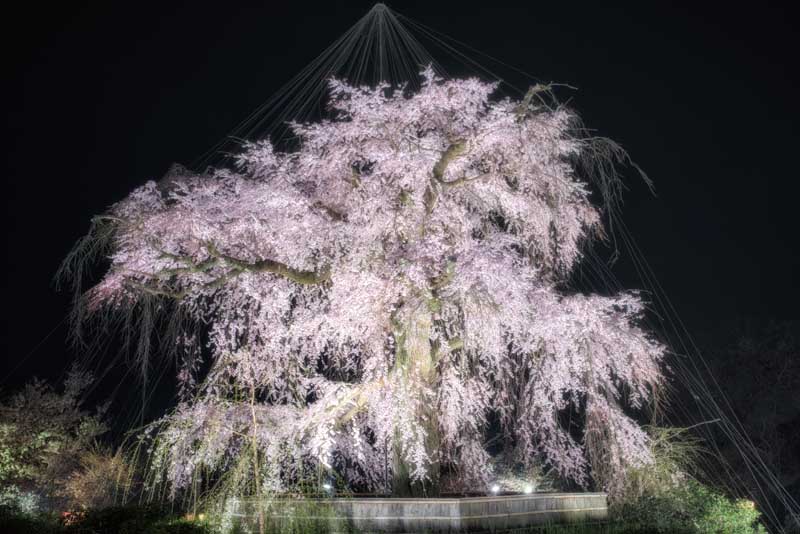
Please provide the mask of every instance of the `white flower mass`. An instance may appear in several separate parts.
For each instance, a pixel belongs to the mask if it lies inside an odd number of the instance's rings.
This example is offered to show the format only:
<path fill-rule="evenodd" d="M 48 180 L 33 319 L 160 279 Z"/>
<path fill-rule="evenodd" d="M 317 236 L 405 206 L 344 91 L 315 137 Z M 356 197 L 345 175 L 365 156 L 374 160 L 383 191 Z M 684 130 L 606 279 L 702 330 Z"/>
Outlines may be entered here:
<path fill-rule="evenodd" d="M 361 89 L 333 79 L 328 119 L 292 126 L 298 147 L 282 152 L 266 140 L 246 144 L 233 166 L 194 173 L 184 170 L 162 183 L 148 182 L 102 216 L 111 229 L 111 265 L 103 280 L 85 295 L 90 310 L 134 310 L 146 300 L 169 301 L 171 313 L 205 329 L 204 336 L 183 335 L 177 341 L 205 356 L 209 370 L 184 396 L 177 409 L 160 421 L 155 453 L 174 491 L 187 487 L 198 473 L 223 473 L 256 448 L 262 487 L 279 492 L 316 476 L 320 469 L 336 474 L 352 488 L 378 490 L 405 476 L 414 484 L 435 485 L 443 476 L 451 488 L 490 487 L 493 476 L 487 442 L 492 421 L 518 464 L 541 465 L 581 486 L 596 483 L 610 490 L 628 466 L 649 462 L 648 437 L 628 413 L 646 405 L 663 376 L 664 347 L 637 325 L 645 308 L 635 293 L 607 296 L 572 293 L 563 288 L 591 240 L 602 235 L 602 208 L 592 204 L 590 184 L 581 178 L 575 161 L 590 151 L 587 140 L 573 134 L 576 116 L 564 107 L 491 97 L 497 86 L 474 79 L 440 80 L 428 69 L 418 93 L 385 86 Z M 185 380 L 196 371 L 187 363 L 181 375 Z"/>

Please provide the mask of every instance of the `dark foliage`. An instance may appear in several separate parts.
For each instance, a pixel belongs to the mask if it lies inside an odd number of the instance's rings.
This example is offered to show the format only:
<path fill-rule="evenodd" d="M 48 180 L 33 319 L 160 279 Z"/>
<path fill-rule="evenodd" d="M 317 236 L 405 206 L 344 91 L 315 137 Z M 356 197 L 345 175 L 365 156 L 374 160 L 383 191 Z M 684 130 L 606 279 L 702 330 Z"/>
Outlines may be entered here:
<path fill-rule="evenodd" d="M 62 519 L 52 515 L 26 515 L 8 508 L 0 508 L 0 531 L 4 534 L 138 534 L 142 533 L 155 534 L 207 534 L 211 531 L 201 524 L 185 520 L 156 507 L 118 507 L 89 512 L 66 525 Z"/>

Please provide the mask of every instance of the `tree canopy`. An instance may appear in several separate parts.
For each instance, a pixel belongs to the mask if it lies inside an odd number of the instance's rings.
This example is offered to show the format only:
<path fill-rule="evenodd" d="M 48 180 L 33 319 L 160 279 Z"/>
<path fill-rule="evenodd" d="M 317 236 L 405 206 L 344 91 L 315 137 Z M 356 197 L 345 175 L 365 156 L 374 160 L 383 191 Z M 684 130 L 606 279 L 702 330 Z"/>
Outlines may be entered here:
<path fill-rule="evenodd" d="M 598 168 L 607 209 L 619 187 L 608 171 L 620 151 L 585 135 L 575 113 L 546 99 L 546 88 L 535 86 L 522 101 L 492 97 L 497 85 L 475 79 L 441 80 L 428 69 L 418 93 L 390 86 L 356 87 L 332 79 L 328 117 L 318 122 L 291 125 L 297 147 L 279 151 L 269 139 L 245 143 L 234 164 L 197 173 L 178 167 L 161 182 L 148 182 L 96 219 L 92 231 L 65 263 L 65 273 L 76 275 L 90 251 L 108 251 L 109 271 L 79 302 L 91 314 L 136 317 L 147 339 L 160 313 L 175 333 L 174 346 L 206 356 L 211 369 L 195 383 L 196 360 L 186 359 L 180 375 L 188 391 L 175 412 L 162 419 L 155 451 L 173 489 L 186 488 L 199 472 L 225 473 L 243 459 L 254 462 L 258 488 L 282 491 L 323 471 L 336 473 L 352 487 L 430 493 L 446 488 L 486 487 L 493 474 L 486 442 L 490 421 L 497 421 L 509 457 L 522 464 L 543 463 L 565 478 L 586 486 L 592 479 L 610 489 L 625 467 L 649 462 L 648 437 L 625 410 L 642 408 L 662 379 L 663 346 L 637 325 L 644 305 L 635 293 L 608 296 L 573 293 L 563 288 L 591 240 L 602 235 L 602 206 L 593 202 L 588 168 Z"/>

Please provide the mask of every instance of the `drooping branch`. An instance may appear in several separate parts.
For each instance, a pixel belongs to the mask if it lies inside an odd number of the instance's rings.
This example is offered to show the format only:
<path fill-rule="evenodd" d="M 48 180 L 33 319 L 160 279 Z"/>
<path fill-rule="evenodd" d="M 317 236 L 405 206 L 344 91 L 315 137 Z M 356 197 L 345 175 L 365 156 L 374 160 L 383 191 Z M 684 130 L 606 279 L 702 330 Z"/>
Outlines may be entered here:
<path fill-rule="evenodd" d="M 165 288 L 161 288 L 146 284 L 130 280 L 126 280 L 126 285 L 137 290 L 155 297 L 165 297 L 179 301 L 185 297 L 187 293 L 186 291 L 172 291 Z"/>

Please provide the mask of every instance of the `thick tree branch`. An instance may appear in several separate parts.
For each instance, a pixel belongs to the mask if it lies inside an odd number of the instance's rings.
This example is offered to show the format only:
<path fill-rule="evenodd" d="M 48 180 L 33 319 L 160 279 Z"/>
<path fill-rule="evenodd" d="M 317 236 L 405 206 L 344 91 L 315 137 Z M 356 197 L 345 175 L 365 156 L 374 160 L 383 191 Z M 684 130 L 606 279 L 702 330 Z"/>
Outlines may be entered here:
<path fill-rule="evenodd" d="M 471 177 L 463 176 L 457 179 L 447 182 L 442 182 L 443 185 L 448 187 L 455 186 L 474 181 L 480 180 L 489 176 L 492 173 L 483 173 L 476 176 Z"/>
<path fill-rule="evenodd" d="M 531 109 L 531 105 L 534 97 L 541 93 L 546 93 L 550 92 L 552 88 L 552 84 L 541 84 L 537 83 L 536 85 L 530 87 L 523 99 L 516 108 L 516 115 L 520 118 L 525 118 Z"/>
<path fill-rule="evenodd" d="M 321 202 L 315 202 L 314 207 L 322 210 L 332 219 L 338 222 L 345 221 L 347 220 L 346 214 L 331 207 Z"/>
<path fill-rule="evenodd" d="M 427 214 L 431 213 L 438 198 L 439 190 L 439 186 L 444 187 L 453 187 L 488 177 L 491 173 L 483 173 L 479 175 L 471 177 L 463 176 L 455 180 L 447 181 L 443 178 L 450 163 L 458 157 L 464 154 L 467 149 L 467 142 L 462 139 L 453 143 L 441 154 L 440 158 L 433 167 L 433 174 L 434 180 L 427 186 L 424 197 L 424 202 Z"/>
<path fill-rule="evenodd" d="M 124 283 L 130 287 L 147 294 L 158 297 L 165 297 L 177 300 L 182 300 L 187 294 L 186 290 L 176 292 L 166 288 L 153 287 L 153 286 L 128 279 Z"/>
<path fill-rule="evenodd" d="M 434 292 L 450 283 L 455 275 L 456 262 L 452 260 L 449 260 L 446 265 L 444 272 L 439 276 L 432 279 L 430 289 Z"/>
<path fill-rule="evenodd" d="M 461 155 L 466 151 L 467 145 L 466 141 L 460 140 L 450 145 L 442 154 L 440 158 L 434 166 L 433 171 L 434 178 L 439 182 L 444 184 L 448 183 L 444 179 L 444 175 L 448 166 L 453 160 Z"/>
<path fill-rule="evenodd" d="M 329 270 L 319 273 L 294 269 L 281 263 L 266 259 L 252 263 L 246 262 L 219 252 L 213 244 L 205 244 L 211 257 L 198 262 L 188 256 L 182 256 L 161 250 L 162 257 L 181 263 L 186 266 L 167 269 L 149 275 L 156 284 L 144 283 L 129 279 L 125 282 L 131 287 L 139 291 L 155 296 L 160 296 L 180 300 L 188 294 L 190 290 L 173 291 L 168 287 L 157 282 L 167 280 L 176 275 L 192 273 L 205 273 L 223 261 L 231 267 L 227 272 L 207 283 L 202 285 L 202 289 L 216 289 L 221 287 L 229 281 L 245 271 L 268 272 L 282 276 L 301 284 L 317 284 L 329 280 L 330 276 Z"/>
<path fill-rule="evenodd" d="M 207 244 L 210 255 L 223 259 L 229 264 L 243 271 L 260 272 L 268 272 L 282 276 L 300 284 L 310 285 L 323 283 L 330 279 L 330 270 L 327 269 L 319 273 L 294 269 L 282 263 L 267 259 L 260 260 L 252 263 L 241 260 L 220 252 L 211 244 Z"/>
<path fill-rule="evenodd" d="M 433 168 L 433 178 L 426 188 L 423 199 L 426 212 L 428 215 L 432 212 L 438 197 L 438 184 L 446 185 L 447 183 L 444 179 L 444 175 L 449 164 L 466 150 L 466 141 L 460 140 L 453 143 L 443 152 Z M 424 234 L 425 229 L 423 224 L 422 234 Z"/>

